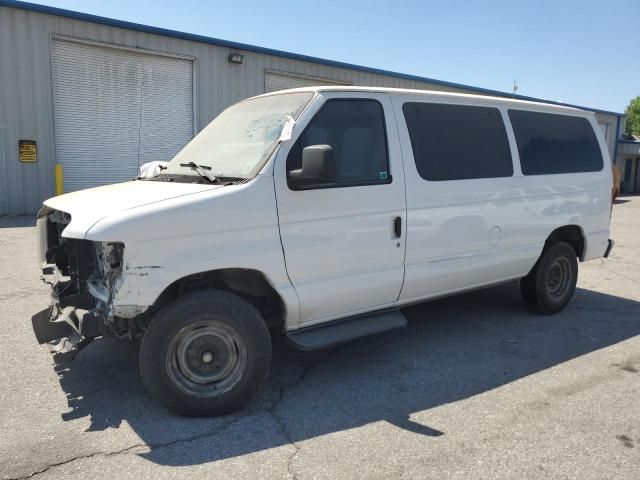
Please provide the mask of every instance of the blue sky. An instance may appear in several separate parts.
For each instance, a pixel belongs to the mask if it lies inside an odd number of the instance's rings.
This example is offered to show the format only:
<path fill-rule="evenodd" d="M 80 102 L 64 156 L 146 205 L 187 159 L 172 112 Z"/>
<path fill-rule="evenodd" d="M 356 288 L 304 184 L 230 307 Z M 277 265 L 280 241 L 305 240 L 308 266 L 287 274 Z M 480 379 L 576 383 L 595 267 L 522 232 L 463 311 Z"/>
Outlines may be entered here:
<path fill-rule="evenodd" d="M 39 0 L 38 3 L 119 19 L 277 49 L 503 91 L 511 91 L 514 77 L 518 80 L 520 94 L 620 112 L 624 110 L 630 99 L 640 94 L 640 0 L 562 0 L 462 1 L 458 0 L 420 1 L 337 0 L 223 1 L 183 0 L 176 2 L 144 0 Z"/>

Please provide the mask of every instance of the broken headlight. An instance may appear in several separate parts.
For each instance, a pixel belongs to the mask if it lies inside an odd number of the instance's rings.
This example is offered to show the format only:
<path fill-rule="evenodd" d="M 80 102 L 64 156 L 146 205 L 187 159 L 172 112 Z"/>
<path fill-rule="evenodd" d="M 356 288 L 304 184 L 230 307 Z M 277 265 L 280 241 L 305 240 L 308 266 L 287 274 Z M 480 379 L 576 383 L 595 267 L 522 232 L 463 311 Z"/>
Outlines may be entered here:
<path fill-rule="evenodd" d="M 121 276 L 124 264 L 124 245 L 120 242 L 96 242 L 95 245 L 97 264 L 97 270 L 94 276 L 88 280 L 87 285 L 89 291 L 92 296 L 106 307 L 110 314 L 112 300 L 122 281 Z"/>
<path fill-rule="evenodd" d="M 97 242 L 98 264 L 104 277 L 108 276 L 115 273 L 121 273 L 123 266 L 123 261 L 124 247 L 123 243 L 117 242 Z"/>

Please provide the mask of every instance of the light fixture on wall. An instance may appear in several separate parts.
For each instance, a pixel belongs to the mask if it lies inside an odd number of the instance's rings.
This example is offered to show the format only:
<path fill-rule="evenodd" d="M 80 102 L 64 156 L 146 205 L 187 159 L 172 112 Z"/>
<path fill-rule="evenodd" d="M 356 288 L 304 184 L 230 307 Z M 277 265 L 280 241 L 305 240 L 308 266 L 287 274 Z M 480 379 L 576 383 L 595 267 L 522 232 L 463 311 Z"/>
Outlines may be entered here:
<path fill-rule="evenodd" d="M 228 56 L 228 60 L 230 63 L 241 64 L 243 63 L 243 55 L 236 53 L 230 53 Z"/>

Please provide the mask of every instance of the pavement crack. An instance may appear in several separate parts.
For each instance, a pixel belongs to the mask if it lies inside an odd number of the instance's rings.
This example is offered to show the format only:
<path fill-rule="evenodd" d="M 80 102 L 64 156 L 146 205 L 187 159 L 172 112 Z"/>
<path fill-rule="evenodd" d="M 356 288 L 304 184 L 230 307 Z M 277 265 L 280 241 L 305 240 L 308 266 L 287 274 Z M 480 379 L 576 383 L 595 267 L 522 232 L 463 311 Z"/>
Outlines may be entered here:
<path fill-rule="evenodd" d="M 274 420 L 281 434 L 294 449 L 292 453 L 287 459 L 287 471 L 290 477 L 294 480 L 298 480 L 298 476 L 293 467 L 294 461 L 301 449 L 300 445 L 294 440 L 291 433 L 287 427 L 285 419 L 276 412 L 279 405 L 289 392 L 302 384 L 310 372 L 319 364 L 335 353 L 341 347 L 334 347 L 307 364 L 295 381 L 288 385 L 281 385 L 279 388 L 279 394 L 273 403 L 266 411 Z"/>
<path fill-rule="evenodd" d="M 24 480 L 29 479 L 41 474 L 45 473 L 51 469 L 69 464 L 79 460 L 102 456 L 106 457 L 123 454 L 126 454 L 135 449 L 145 447 L 145 444 L 140 443 L 119 450 L 107 452 L 96 452 L 71 458 L 60 462 L 53 463 L 41 469 L 24 476 L 7 478 L 7 480 Z"/>
<path fill-rule="evenodd" d="M 298 477 L 293 468 L 293 463 L 301 448 L 293 439 L 284 421 L 280 416 L 270 409 L 268 412 L 274 420 L 280 432 L 290 445 L 293 446 L 294 450 L 291 455 L 287 458 L 287 472 L 293 480 L 298 480 Z M 281 388 L 281 394 L 280 398 L 276 403 L 280 401 L 284 392 L 284 388 Z"/>
<path fill-rule="evenodd" d="M 89 459 L 99 457 L 109 457 L 130 454 L 135 451 L 141 449 L 147 449 L 151 452 L 165 448 L 171 447 L 179 444 L 188 443 L 215 436 L 232 426 L 244 417 L 239 416 L 217 428 L 191 437 L 176 439 L 168 442 L 156 443 L 138 443 L 118 450 L 105 452 L 101 451 L 75 457 L 59 462 L 53 463 L 41 469 L 24 476 L 7 478 L 6 480 L 25 480 L 30 479 L 47 472 L 51 469 L 69 464 L 79 460 Z"/>
<path fill-rule="evenodd" d="M 194 436 L 158 443 L 137 443 L 118 450 L 104 452 L 100 451 L 74 457 L 58 462 L 50 464 L 25 476 L 13 477 L 4 480 L 25 480 L 33 478 L 45 473 L 52 469 L 70 464 L 76 461 L 100 457 L 110 457 L 120 455 L 127 455 L 142 449 L 147 449 L 151 452 L 181 444 L 184 444 L 215 436 L 231 427 L 236 423 L 246 417 L 246 415 L 239 415 L 217 428 Z M 336 347 L 319 356 L 307 364 L 297 378 L 291 384 L 279 386 L 279 394 L 276 399 L 266 411 L 275 421 L 279 430 L 289 444 L 293 446 L 295 450 L 289 457 L 287 461 L 287 470 L 292 480 L 298 480 L 298 476 L 293 469 L 293 463 L 301 447 L 296 443 L 288 429 L 284 420 L 276 411 L 279 404 L 286 397 L 287 393 L 302 384 L 312 370 L 319 364 L 335 353 L 341 347 Z"/>

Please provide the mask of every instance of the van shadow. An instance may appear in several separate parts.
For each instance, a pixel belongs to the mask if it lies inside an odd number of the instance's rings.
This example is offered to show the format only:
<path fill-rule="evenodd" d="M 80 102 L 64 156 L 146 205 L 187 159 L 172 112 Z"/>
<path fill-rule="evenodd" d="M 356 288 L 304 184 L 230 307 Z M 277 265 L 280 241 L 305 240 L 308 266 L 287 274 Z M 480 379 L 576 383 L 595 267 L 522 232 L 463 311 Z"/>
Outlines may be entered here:
<path fill-rule="evenodd" d="M 386 421 L 418 435 L 431 436 L 447 435 L 435 425 L 423 425 L 409 420 L 411 414 L 479 394 L 585 354 L 617 343 L 640 334 L 640 302 L 577 288 L 575 297 L 564 312 L 553 316 L 540 316 L 529 312 L 522 306 L 517 285 L 511 284 L 422 304 L 403 310 L 410 320 L 408 328 L 360 340 L 329 350 L 308 353 L 292 350 L 281 341 L 276 341 L 272 370 L 267 387 L 246 409 L 232 416 L 209 419 L 186 419 L 170 414 L 147 396 L 141 385 L 137 369 L 137 352 L 134 346 L 107 339 L 97 340 L 80 353 L 74 362 L 57 367 L 60 383 L 66 393 L 71 411 L 62 415 L 66 421 L 89 416 L 91 422 L 90 431 L 118 428 L 123 421 L 129 424 L 147 446 L 140 455 L 152 462 L 165 465 L 189 465 L 206 463 L 272 448 L 380 421 Z"/>

